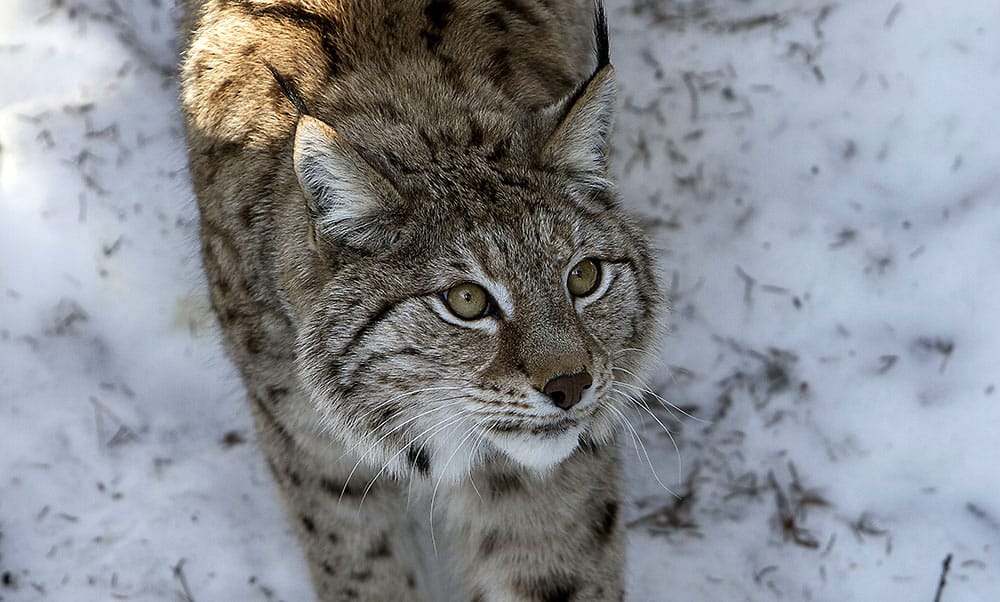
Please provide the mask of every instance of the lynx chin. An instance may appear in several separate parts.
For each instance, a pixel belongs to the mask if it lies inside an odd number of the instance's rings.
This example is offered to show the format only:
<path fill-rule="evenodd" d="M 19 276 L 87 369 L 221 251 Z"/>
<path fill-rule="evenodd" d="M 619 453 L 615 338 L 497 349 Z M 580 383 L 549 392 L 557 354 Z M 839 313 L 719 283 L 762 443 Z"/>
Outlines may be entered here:
<path fill-rule="evenodd" d="M 588 0 L 183 0 L 185 35 L 181 90 L 194 188 L 199 202 L 203 260 L 226 348 L 243 378 L 260 440 L 304 549 L 319 600 L 512 602 L 605 601 L 624 599 L 624 549 L 617 436 L 657 338 L 661 299 L 646 236 L 621 210 L 607 167 L 615 91 L 604 8 Z"/>

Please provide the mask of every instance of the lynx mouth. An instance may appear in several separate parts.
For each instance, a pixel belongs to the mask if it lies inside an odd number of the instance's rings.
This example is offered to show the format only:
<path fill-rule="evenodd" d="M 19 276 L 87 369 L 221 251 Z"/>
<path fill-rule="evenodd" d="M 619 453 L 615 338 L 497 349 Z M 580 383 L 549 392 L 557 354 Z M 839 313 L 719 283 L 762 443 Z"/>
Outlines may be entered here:
<path fill-rule="evenodd" d="M 573 428 L 579 426 L 580 420 L 569 418 L 563 418 L 555 421 L 538 425 L 532 425 L 524 429 L 527 433 L 545 438 L 546 437 L 556 437 L 561 435 Z"/>
<path fill-rule="evenodd" d="M 518 425 L 514 428 L 505 425 L 503 429 L 491 428 L 484 429 L 486 436 L 496 448 L 517 463 L 527 468 L 539 471 L 544 471 L 555 466 L 570 456 L 579 447 L 579 437 L 585 431 L 579 420 L 570 418 L 564 418 L 544 424 Z"/>
<path fill-rule="evenodd" d="M 572 428 L 580 426 L 581 422 L 580 418 L 561 417 L 554 420 L 525 422 L 521 420 L 515 421 L 492 421 L 483 425 L 483 429 L 490 433 L 501 436 L 515 435 L 540 437 L 544 438 L 560 436 Z"/>

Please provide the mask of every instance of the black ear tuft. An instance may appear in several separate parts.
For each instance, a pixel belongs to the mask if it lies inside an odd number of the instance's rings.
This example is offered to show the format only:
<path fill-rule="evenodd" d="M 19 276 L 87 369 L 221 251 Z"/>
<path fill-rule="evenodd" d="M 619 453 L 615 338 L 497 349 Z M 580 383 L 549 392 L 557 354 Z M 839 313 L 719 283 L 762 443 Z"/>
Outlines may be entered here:
<path fill-rule="evenodd" d="M 590 77 L 586 80 L 579 83 L 563 104 L 565 110 L 569 109 L 584 93 L 587 87 L 597 74 L 610 64 L 610 53 L 609 30 L 605 9 L 604 0 L 595 0 L 594 5 L 594 50 L 597 63 Z"/>
<path fill-rule="evenodd" d="M 296 109 L 300 116 L 310 116 L 310 113 L 304 101 L 294 84 L 286 78 L 271 64 L 267 63 L 266 65 L 282 92 Z"/>
<path fill-rule="evenodd" d="M 597 61 L 597 65 L 595 69 L 595 73 L 610 64 L 610 55 L 609 32 L 604 3 L 604 0 L 595 0 L 594 34 L 595 36 L 595 50 Z"/>
<path fill-rule="evenodd" d="M 614 114 L 615 85 L 614 78 L 614 67 L 610 64 L 609 31 L 603 0 L 594 0 L 594 48 L 597 65 L 592 75 L 565 98 L 546 108 L 544 114 L 554 125 L 541 153 L 544 161 L 574 174 L 583 185 L 593 188 L 610 185 L 606 179 L 611 130 Z"/>

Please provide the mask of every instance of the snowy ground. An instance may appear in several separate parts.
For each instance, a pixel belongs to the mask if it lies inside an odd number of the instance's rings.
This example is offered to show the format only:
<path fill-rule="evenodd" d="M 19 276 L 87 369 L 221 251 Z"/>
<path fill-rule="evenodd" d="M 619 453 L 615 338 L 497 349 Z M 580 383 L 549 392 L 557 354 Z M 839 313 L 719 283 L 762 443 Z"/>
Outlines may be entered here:
<path fill-rule="evenodd" d="M 700 420 L 657 415 L 676 434 L 684 466 L 652 417 L 639 412 L 634 421 L 650 460 L 629 439 L 630 601 L 732 600 L 933 601 L 946 571 L 940 601 L 1000 601 L 1000 210 L 1000 3 L 980 1 L 622 0 L 608 3 L 621 90 L 616 155 L 625 197 L 654 233 L 675 307 L 654 388 Z M 197 257 L 195 212 L 186 172 L 173 73 L 172 10 L 170 0 L 4 0 L 0 13 L 0 528 L 0 600 L 309 600 L 306 575 L 254 437 L 233 369 L 219 351 Z M 679 497 L 666 494 L 649 468 Z"/>

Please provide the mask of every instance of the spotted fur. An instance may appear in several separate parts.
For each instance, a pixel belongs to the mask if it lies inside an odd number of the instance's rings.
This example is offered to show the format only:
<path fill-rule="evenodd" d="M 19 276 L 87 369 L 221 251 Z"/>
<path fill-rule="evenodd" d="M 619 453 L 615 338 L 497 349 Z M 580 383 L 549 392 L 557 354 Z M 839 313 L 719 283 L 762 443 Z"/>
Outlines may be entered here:
<path fill-rule="evenodd" d="M 430 600 L 430 588 L 406 506 L 411 489 L 427 491 L 442 511 L 441 545 L 450 552 L 461 600 L 547 602 L 623 599 L 623 536 L 616 436 L 624 403 L 612 385 L 638 374 L 655 339 L 659 294 L 646 239 L 620 209 L 606 165 L 615 91 L 603 10 L 584 0 L 187 0 L 182 86 L 192 178 L 199 202 L 203 259 L 225 344 L 243 378 L 263 448 L 300 536 L 320 600 Z M 467 322 L 450 311 L 442 293 L 460 282 L 474 282 L 489 292 L 491 314 Z M 579 403 L 564 410 L 541 392 L 555 378 L 585 371 L 594 378 Z M 573 299 L 565 285 L 571 267 L 587 257 L 599 261 L 601 278 L 592 295 Z"/>

